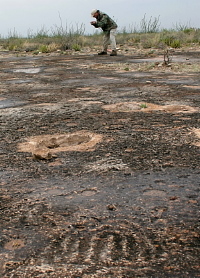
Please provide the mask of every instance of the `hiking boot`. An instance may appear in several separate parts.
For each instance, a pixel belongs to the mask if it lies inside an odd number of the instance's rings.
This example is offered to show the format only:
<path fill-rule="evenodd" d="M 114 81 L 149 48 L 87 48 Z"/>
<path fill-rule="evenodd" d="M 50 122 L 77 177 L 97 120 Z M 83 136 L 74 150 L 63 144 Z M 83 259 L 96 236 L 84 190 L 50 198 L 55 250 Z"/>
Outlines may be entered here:
<path fill-rule="evenodd" d="M 112 50 L 112 51 L 110 55 L 111 56 L 117 56 L 117 51 L 116 50 Z"/>
<path fill-rule="evenodd" d="M 98 55 L 107 55 L 107 52 L 105 51 L 101 51 L 103 52 L 99 52 Z"/>

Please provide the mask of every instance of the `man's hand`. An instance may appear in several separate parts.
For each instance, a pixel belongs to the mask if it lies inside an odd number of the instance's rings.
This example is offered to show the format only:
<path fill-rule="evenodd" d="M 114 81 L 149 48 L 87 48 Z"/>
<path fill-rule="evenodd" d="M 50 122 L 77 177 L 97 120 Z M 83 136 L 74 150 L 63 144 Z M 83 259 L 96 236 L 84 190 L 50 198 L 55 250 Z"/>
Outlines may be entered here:
<path fill-rule="evenodd" d="M 95 26 L 96 25 L 96 21 L 91 21 L 90 24 Z"/>

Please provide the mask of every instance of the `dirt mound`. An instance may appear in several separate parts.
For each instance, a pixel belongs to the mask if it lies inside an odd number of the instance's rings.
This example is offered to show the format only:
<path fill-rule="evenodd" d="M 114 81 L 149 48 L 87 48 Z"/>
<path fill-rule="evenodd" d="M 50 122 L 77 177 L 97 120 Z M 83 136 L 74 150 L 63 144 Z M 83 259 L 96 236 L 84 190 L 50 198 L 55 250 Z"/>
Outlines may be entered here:
<path fill-rule="evenodd" d="M 53 154 L 58 152 L 81 151 L 81 152 L 86 151 L 90 151 L 94 150 L 95 145 L 102 140 L 102 136 L 97 134 L 92 133 L 85 131 L 80 131 L 75 133 L 69 134 L 64 134 L 44 135 L 27 138 L 27 142 L 18 144 L 18 152 L 31 152 L 34 158 L 43 159 L 51 159 Z"/>

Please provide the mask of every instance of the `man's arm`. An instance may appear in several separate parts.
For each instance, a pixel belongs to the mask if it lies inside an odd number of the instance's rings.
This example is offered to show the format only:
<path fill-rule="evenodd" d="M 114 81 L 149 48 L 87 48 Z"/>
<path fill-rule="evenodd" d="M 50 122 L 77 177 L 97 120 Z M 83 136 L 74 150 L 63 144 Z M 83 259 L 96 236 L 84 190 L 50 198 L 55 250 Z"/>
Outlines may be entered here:
<path fill-rule="evenodd" d="M 104 29 L 108 24 L 108 16 L 106 15 L 102 15 L 104 16 L 100 19 L 102 20 L 97 21 L 95 25 L 93 25 L 97 28 L 101 28 Z"/>

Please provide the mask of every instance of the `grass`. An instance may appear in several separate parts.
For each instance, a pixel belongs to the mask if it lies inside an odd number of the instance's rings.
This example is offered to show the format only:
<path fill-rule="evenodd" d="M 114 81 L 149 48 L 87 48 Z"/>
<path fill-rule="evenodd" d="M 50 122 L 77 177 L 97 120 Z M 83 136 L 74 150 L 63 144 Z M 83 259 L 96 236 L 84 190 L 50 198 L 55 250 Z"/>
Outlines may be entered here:
<path fill-rule="evenodd" d="M 64 51 L 68 50 L 79 51 L 86 47 L 93 49 L 101 47 L 102 43 L 102 34 L 98 32 L 91 35 L 85 35 L 85 28 L 83 25 L 69 26 L 63 26 L 62 19 L 60 26 L 55 26 L 49 30 L 43 27 L 35 33 L 33 31 L 29 30 L 26 38 L 22 38 L 14 29 L 13 33 L 10 32 L 7 38 L 0 38 L 0 46 L 1 50 L 16 51 L 21 51 L 37 53 L 47 53 L 57 51 L 57 50 Z M 200 29 L 191 28 L 187 25 L 176 24 L 175 28 L 170 30 L 165 29 L 161 30 L 159 28 L 160 24 L 159 17 L 147 19 L 145 14 L 138 28 L 134 27 L 129 27 L 129 31 L 125 28 L 118 32 L 116 37 L 117 43 L 123 49 L 127 47 L 133 47 L 137 49 L 148 49 L 154 51 L 151 49 L 160 49 L 165 50 L 168 48 L 172 48 L 176 49 L 185 46 L 189 46 L 194 44 L 198 46 L 200 45 Z M 130 70 L 127 66 L 125 70 Z"/>
<path fill-rule="evenodd" d="M 85 35 L 81 34 L 74 34 L 70 34 L 62 35 L 52 35 L 52 34 L 44 36 L 37 35 L 34 37 L 29 38 L 11 37 L 4 39 L 0 39 L 0 45 L 2 50 L 17 51 L 24 51 L 29 52 L 39 50 L 37 51 L 43 50 L 40 52 L 52 52 L 58 49 L 62 51 L 70 50 L 81 51 L 84 47 L 88 47 L 93 48 L 98 47 L 102 45 L 102 34 Z M 125 47 L 129 46 L 134 47 L 138 49 L 149 49 L 156 48 L 158 49 L 175 48 L 175 49 L 196 44 L 198 47 L 200 44 L 200 29 L 196 30 L 194 29 L 188 33 L 181 31 L 168 31 L 164 30 L 157 33 L 128 33 L 124 34 L 119 32 L 116 37 L 117 44 L 121 47 Z"/>

